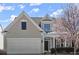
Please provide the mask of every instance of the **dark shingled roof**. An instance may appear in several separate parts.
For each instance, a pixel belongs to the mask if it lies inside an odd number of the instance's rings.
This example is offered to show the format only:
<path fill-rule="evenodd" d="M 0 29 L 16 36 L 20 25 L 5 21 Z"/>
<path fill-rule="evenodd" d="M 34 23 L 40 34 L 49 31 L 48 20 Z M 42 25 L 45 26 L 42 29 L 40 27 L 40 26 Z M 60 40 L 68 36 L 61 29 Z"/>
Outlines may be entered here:
<path fill-rule="evenodd" d="M 35 22 L 35 23 L 39 25 L 41 21 L 54 21 L 55 19 L 56 18 L 51 18 L 53 17 L 46 19 L 48 18 L 40 17 L 31 17 Z M 43 20 L 43 18 L 44 18 L 44 19 Z"/>
<path fill-rule="evenodd" d="M 42 17 L 31 17 L 35 22 L 35 23 L 39 25 L 41 21 Z"/>

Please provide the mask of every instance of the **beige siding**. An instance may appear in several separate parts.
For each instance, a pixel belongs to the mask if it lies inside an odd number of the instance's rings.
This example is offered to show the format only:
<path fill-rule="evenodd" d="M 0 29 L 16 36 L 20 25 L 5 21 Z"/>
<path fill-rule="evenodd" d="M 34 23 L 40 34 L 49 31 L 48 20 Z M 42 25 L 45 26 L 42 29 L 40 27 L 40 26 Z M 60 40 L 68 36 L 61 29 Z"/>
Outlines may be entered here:
<path fill-rule="evenodd" d="M 40 31 L 36 28 L 36 26 L 34 26 L 34 24 L 30 20 L 28 20 L 28 18 L 24 15 L 19 18 L 18 20 L 17 19 L 15 20 L 16 22 L 14 23 L 14 25 L 8 30 L 6 37 L 8 37 L 9 38 L 10 37 L 10 38 L 37 38 L 38 37 L 38 38 L 41 38 L 41 34 Z M 27 30 L 23 30 L 21 29 L 21 22 L 22 20 L 27 20 Z M 17 20 L 17 21 L 16 20 Z"/>

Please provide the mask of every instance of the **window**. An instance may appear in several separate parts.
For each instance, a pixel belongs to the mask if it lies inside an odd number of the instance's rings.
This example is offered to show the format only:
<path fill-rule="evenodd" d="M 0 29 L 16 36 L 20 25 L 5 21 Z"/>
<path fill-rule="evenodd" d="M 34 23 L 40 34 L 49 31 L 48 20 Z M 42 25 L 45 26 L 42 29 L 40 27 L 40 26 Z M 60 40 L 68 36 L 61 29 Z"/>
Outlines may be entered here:
<path fill-rule="evenodd" d="M 50 30 L 50 24 L 44 24 L 44 28 L 43 29 L 47 32 L 51 31 Z"/>
<path fill-rule="evenodd" d="M 57 39 L 56 41 L 56 48 L 59 48 L 60 47 L 60 43 Z"/>
<path fill-rule="evenodd" d="M 64 47 L 63 44 L 64 43 L 61 43 L 61 47 Z"/>
<path fill-rule="evenodd" d="M 64 47 L 63 43 L 65 42 L 63 41 L 65 40 L 61 39 L 61 47 Z"/>
<path fill-rule="evenodd" d="M 57 43 L 56 48 L 60 48 L 60 44 L 58 44 Z"/>
<path fill-rule="evenodd" d="M 25 22 L 21 22 L 21 28 L 22 30 L 26 30 L 27 28 L 27 23 Z"/>

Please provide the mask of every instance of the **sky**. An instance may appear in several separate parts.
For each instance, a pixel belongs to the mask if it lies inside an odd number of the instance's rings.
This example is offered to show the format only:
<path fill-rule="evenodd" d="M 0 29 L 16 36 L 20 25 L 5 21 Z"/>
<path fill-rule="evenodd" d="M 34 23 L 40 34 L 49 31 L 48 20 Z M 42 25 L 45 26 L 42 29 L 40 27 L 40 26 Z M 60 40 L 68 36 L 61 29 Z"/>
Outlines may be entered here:
<path fill-rule="evenodd" d="M 49 14 L 49 16 L 53 17 L 57 17 L 58 16 L 62 13 L 63 9 L 67 7 L 67 4 L 65 3 L 24 3 L 26 4 L 20 3 L 1 3 L 0 6 L 0 23 L 4 29 L 9 23 L 11 23 L 14 19 L 14 18 L 18 16 L 22 11 L 24 11 L 31 17 L 41 17 L 47 15 L 45 14 Z"/>

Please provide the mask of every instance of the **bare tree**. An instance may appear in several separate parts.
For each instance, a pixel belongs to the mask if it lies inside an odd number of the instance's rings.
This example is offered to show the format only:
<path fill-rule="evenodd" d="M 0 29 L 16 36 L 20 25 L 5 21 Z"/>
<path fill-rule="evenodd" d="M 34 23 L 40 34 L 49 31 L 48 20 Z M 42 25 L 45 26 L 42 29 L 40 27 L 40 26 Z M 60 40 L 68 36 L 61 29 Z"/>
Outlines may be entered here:
<path fill-rule="evenodd" d="M 78 38 L 79 34 L 78 36 L 79 28 L 79 10 L 77 6 L 73 4 L 69 4 L 67 9 L 65 10 L 64 11 L 63 17 L 61 17 L 62 21 L 62 25 L 67 33 L 69 33 L 67 35 L 67 39 L 71 41 L 72 41 L 72 42 L 74 45 L 74 55 L 76 52 L 78 41 L 79 39 Z"/>

